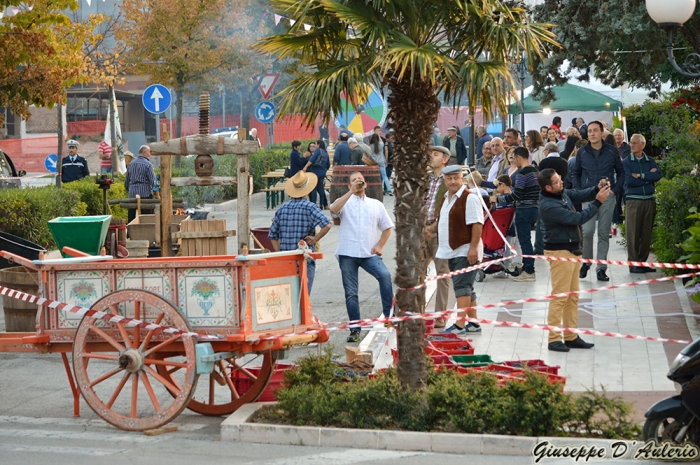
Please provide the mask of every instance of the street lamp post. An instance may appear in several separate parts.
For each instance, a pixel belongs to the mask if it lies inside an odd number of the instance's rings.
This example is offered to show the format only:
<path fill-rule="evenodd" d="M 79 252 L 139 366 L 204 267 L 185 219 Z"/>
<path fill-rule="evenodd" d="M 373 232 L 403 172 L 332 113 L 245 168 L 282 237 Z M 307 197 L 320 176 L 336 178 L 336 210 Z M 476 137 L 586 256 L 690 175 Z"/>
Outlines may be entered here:
<path fill-rule="evenodd" d="M 663 29 L 668 29 L 668 38 L 667 47 L 668 59 L 673 68 L 679 73 L 686 77 L 695 78 L 700 77 L 700 55 L 696 53 L 692 53 L 687 56 L 683 64 L 679 65 L 675 60 L 673 51 L 674 45 L 674 33 L 691 17 L 694 12 L 697 0 L 646 0 L 646 8 L 651 18 Z"/>
<path fill-rule="evenodd" d="M 525 129 L 524 124 L 524 83 L 526 67 L 526 63 L 525 59 L 524 54 L 521 54 L 520 59 L 517 63 L 517 70 L 519 74 L 520 82 L 520 130 L 523 134 Z"/>

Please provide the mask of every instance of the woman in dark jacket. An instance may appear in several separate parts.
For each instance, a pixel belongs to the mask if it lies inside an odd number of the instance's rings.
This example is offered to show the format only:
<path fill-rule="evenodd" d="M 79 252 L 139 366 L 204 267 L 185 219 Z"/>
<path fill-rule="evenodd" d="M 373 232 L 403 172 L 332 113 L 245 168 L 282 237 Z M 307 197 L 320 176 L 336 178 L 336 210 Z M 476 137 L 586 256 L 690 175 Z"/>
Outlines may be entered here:
<path fill-rule="evenodd" d="M 324 183 L 327 171 L 330 167 L 330 157 L 326 150 L 325 142 L 323 140 L 319 139 L 316 144 L 317 148 L 308 160 L 303 170 L 312 172 L 317 176 L 318 180 L 316 188 L 309 195 L 311 203 L 316 203 L 316 199 L 318 195 L 318 206 L 323 209 L 328 209 L 328 202 L 325 193 Z"/>

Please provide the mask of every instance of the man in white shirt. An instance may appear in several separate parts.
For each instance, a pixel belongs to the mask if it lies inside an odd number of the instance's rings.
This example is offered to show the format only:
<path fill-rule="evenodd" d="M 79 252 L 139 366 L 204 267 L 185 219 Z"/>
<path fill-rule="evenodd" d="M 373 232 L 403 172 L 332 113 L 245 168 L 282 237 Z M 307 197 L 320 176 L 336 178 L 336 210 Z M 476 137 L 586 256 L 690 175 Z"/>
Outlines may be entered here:
<path fill-rule="evenodd" d="M 493 162 L 490 169 L 488 173 L 487 181 L 491 183 L 498 177 L 498 172 L 500 163 L 504 156 L 505 149 L 504 147 L 503 140 L 497 137 L 491 140 L 491 151 L 493 154 Z"/>
<path fill-rule="evenodd" d="M 484 221 L 484 214 L 479 197 L 468 190 L 464 184 L 460 165 L 453 165 L 443 169 L 444 180 L 448 190 L 441 208 L 438 221 L 432 225 L 426 227 L 426 234 L 429 240 L 437 231 L 438 237 L 438 250 L 435 258 L 447 259 L 449 268 L 452 272 L 466 268 L 483 260 L 483 245 L 481 238 Z M 476 275 L 476 271 L 454 275 L 452 281 L 459 309 L 477 305 L 476 294 L 473 287 Z M 481 334 L 481 328 L 479 324 L 470 322 L 465 326 L 463 321 L 458 321 L 443 332 L 449 333 L 456 332 L 460 334 Z M 477 318 L 476 309 L 458 313 L 458 319 L 467 315 L 471 318 Z"/>
<path fill-rule="evenodd" d="M 374 277 L 379 283 L 384 318 L 389 317 L 393 298 L 393 292 L 391 275 L 381 259 L 382 250 L 389 238 L 394 225 L 382 202 L 365 196 L 366 183 L 362 174 L 356 171 L 350 175 L 349 191 L 330 205 L 331 215 L 335 218 L 340 218 L 340 229 L 336 256 L 339 262 L 345 294 L 345 298 L 349 319 L 353 321 L 361 319 L 358 295 L 358 268 L 362 268 Z M 352 328 L 347 342 L 358 342 L 360 338 L 360 327 Z"/>

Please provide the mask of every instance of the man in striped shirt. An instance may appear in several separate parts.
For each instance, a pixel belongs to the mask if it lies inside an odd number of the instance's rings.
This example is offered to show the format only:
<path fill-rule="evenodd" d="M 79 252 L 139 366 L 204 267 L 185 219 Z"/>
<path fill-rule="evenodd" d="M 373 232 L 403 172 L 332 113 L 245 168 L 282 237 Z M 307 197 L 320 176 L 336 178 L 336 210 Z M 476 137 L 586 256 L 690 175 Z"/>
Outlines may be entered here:
<path fill-rule="evenodd" d="M 529 151 L 523 147 L 518 147 L 514 150 L 516 165 L 519 169 L 513 175 L 513 190 L 511 194 L 504 194 L 492 199 L 492 202 L 503 203 L 515 202 L 515 217 L 514 222 L 519 243 L 524 255 L 532 255 L 534 252 L 531 235 L 532 228 L 536 225 L 538 218 L 539 197 L 540 189 L 537 179 L 539 172 L 529 161 Z M 523 272 L 513 280 L 523 282 L 535 281 L 534 258 L 523 258 Z"/>
<path fill-rule="evenodd" d="M 150 160 L 150 149 L 146 144 L 140 147 L 138 157 L 129 164 L 127 171 L 125 182 L 125 187 L 128 192 L 129 198 L 135 198 L 138 194 L 141 199 L 148 199 L 153 198 L 153 188 L 155 181 L 155 175 L 153 166 Z M 136 215 L 136 209 L 129 209 L 128 214 L 128 222 L 134 221 Z M 152 213 L 152 210 L 146 211 L 142 210 L 142 213 Z"/>

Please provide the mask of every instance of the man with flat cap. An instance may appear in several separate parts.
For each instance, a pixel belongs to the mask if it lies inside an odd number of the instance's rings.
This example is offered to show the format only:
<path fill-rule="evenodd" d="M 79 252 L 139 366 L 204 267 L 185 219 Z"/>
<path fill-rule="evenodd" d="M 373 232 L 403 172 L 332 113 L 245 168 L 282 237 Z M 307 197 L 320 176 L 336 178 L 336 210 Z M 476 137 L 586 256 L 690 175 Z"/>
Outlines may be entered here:
<path fill-rule="evenodd" d="M 90 175 L 86 159 L 78 155 L 78 151 L 79 143 L 75 140 L 71 139 L 66 142 L 68 149 L 68 155 L 62 159 L 61 177 L 63 183 L 69 183 L 83 178 Z"/>
<path fill-rule="evenodd" d="M 437 232 L 438 240 L 438 248 L 436 258 L 447 260 L 450 271 L 457 271 L 479 263 L 483 258 L 483 245 L 481 238 L 484 221 L 484 214 L 479 196 L 469 191 L 464 184 L 461 165 L 446 166 L 442 171 L 447 189 L 436 223 L 426 227 L 426 235 L 429 240 Z M 459 309 L 478 305 L 474 286 L 476 271 L 458 274 L 451 278 Z M 470 322 L 465 325 L 463 321 L 457 321 L 443 332 L 448 333 L 456 332 L 463 335 L 481 334 L 481 328 L 478 323 Z M 477 318 L 476 310 L 469 310 L 466 314 L 471 318 Z M 458 318 L 464 317 L 466 312 L 459 312 Z"/>
<path fill-rule="evenodd" d="M 275 251 L 283 251 L 296 250 L 300 241 L 304 240 L 312 251 L 315 251 L 317 242 L 328 233 L 331 228 L 331 222 L 317 205 L 308 200 L 308 194 L 314 190 L 318 182 L 318 177 L 313 173 L 300 171 L 287 181 L 284 192 L 292 199 L 282 204 L 276 213 L 268 235 Z M 309 259 L 307 263 L 307 272 L 308 292 L 310 295 L 314 279 L 316 266 L 315 260 Z M 316 227 L 320 227 L 318 233 Z"/>
<path fill-rule="evenodd" d="M 466 159 L 467 152 L 465 143 L 461 135 L 458 135 L 458 127 L 453 126 L 448 129 L 448 134 L 444 139 L 442 145 L 450 151 L 450 159 L 447 166 L 456 165 L 463 165 Z"/>
<path fill-rule="evenodd" d="M 449 150 L 442 146 L 431 146 L 429 164 L 432 169 L 429 179 L 426 201 L 426 227 L 430 227 L 437 222 L 438 214 L 442 205 L 447 188 L 444 181 L 443 170 L 447 165 L 451 155 Z M 426 240 L 426 246 L 424 267 L 427 271 L 428 264 L 433 260 L 437 275 L 449 273 L 449 268 L 447 260 L 436 258 L 438 246 L 438 238 L 435 234 Z M 442 312 L 446 311 L 450 282 L 450 278 L 437 280 L 437 288 L 434 312 Z M 435 328 L 445 328 L 445 319 L 438 318 L 435 323 Z"/>

